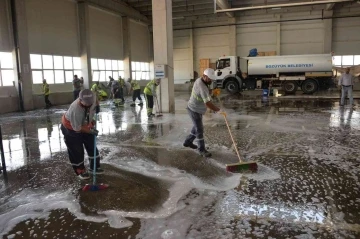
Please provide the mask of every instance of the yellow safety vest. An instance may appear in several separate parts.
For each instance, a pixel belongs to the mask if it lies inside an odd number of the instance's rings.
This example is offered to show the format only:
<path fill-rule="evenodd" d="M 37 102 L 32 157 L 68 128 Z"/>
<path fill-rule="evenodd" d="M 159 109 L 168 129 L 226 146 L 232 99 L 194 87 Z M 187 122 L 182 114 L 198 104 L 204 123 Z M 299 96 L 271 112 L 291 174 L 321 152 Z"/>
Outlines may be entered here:
<path fill-rule="evenodd" d="M 136 80 L 131 82 L 131 86 L 133 90 L 139 90 L 140 89 L 140 85 L 139 84 Z"/>
<path fill-rule="evenodd" d="M 155 85 L 156 88 L 155 81 L 156 80 L 151 80 L 146 86 L 144 90 L 144 94 L 150 95 L 154 95 L 153 94 L 152 90 Z"/>
<path fill-rule="evenodd" d="M 49 85 L 46 83 L 42 85 L 43 87 L 43 91 L 44 95 L 50 95 Z"/>
<path fill-rule="evenodd" d="M 120 88 L 123 88 L 125 84 L 124 79 L 123 80 L 120 76 L 118 79 L 120 86 Z"/>
<path fill-rule="evenodd" d="M 99 88 L 96 83 L 92 85 L 94 86 L 91 87 L 91 91 L 96 92 L 98 92 Z"/>

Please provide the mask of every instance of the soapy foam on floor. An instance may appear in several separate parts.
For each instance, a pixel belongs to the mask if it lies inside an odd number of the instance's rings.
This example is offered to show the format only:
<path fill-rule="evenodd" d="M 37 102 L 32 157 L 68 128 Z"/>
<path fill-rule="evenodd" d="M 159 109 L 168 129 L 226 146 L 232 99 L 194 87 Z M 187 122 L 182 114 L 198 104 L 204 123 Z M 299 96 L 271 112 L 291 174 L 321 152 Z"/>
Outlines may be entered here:
<path fill-rule="evenodd" d="M 35 193 L 30 190 L 26 189 L 21 192 L 15 196 L 11 199 L 9 207 L 14 208 L 1 215 L 0 220 L 0 236 L 2 236 L 8 232 L 16 225 L 22 221 L 29 219 L 41 218 L 42 219 L 47 219 L 49 215 L 51 210 L 60 209 L 67 209 L 79 219 L 88 221 L 97 222 L 104 222 L 110 218 L 111 220 L 111 216 L 107 218 L 103 216 L 88 216 L 82 213 L 80 206 L 75 197 L 69 191 L 52 193 L 50 195 L 45 192 L 43 193 Z M 2 205 L 3 209 L 4 208 L 9 205 Z M 15 204 L 19 204 L 16 207 Z"/>
<path fill-rule="evenodd" d="M 49 215 L 50 211 L 56 209 L 67 209 L 79 219 L 96 222 L 103 222 L 108 221 L 111 227 L 118 228 L 129 227 L 132 223 L 123 217 L 150 218 L 161 218 L 170 216 L 179 210 L 183 209 L 183 205 L 178 205 L 178 201 L 194 187 L 205 189 L 226 190 L 236 187 L 239 182 L 239 175 L 233 175 L 229 177 L 222 178 L 210 184 L 202 181 L 196 177 L 185 173 L 184 171 L 169 167 L 164 167 L 145 159 L 137 158 L 133 158 L 128 161 L 121 159 L 113 161 L 121 150 L 118 148 L 111 148 L 108 154 L 104 157 L 103 162 L 112 164 L 114 166 L 127 170 L 144 174 L 145 175 L 173 182 L 172 186 L 169 189 L 169 197 L 158 211 L 153 213 L 143 212 L 130 212 L 109 210 L 109 211 L 98 212 L 99 216 L 87 216 L 80 212 L 80 206 L 74 196 L 67 192 L 60 192 L 48 195 L 34 194 L 30 191 L 26 190 L 11 199 L 12 205 L 20 204 L 12 210 L 2 215 L 0 222 L 2 226 L 0 231 L 1 235 L 4 235 L 20 222 L 30 218 L 42 218 L 46 219 Z M 172 234 L 166 233 L 162 236 L 168 236 Z M 99 148 L 106 148 L 104 145 Z"/>
<path fill-rule="evenodd" d="M 28 219 L 48 219 L 50 212 L 56 209 L 68 209 L 77 219 L 94 222 L 108 222 L 111 228 L 122 228 L 131 226 L 132 222 L 123 217 L 150 218 L 161 218 L 166 217 L 183 208 L 177 205 L 181 197 L 188 193 L 192 185 L 189 180 L 177 180 L 169 190 L 169 197 L 162 206 L 162 208 L 155 212 L 131 212 L 108 210 L 109 211 L 98 212 L 98 216 L 88 216 L 81 212 L 81 207 L 74 195 L 70 191 L 58 192 L 50 194 L 45 193 L 36 193 L 26 189 L 14 197 L 8 205 L 4 205 L 1 207 L 14 208 L 1 215 L 0 220 L 0 236 L 4 235 L 17 225 L 19 223 Z"/>

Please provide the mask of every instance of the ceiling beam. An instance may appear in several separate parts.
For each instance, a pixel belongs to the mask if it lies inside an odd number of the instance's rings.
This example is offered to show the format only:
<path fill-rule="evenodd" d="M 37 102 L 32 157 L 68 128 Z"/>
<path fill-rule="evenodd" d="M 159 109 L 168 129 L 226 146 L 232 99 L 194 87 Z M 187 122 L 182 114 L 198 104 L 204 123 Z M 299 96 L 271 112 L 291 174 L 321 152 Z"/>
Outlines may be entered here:
<path fill-rule="evenodd" d="M 332 10 L 334 8 L 335 4 L 336 3 L 331 3 L 327 4 L 325 9 L 328 10 Z"/>
<path fill-rule="evenodd" d="M 234 8 L 230 8 L 226 9 L 216 10 L 217 13 L 224 12 L 229 12 L 244 11 L 249 10 L 264 9 L 275 8 L 292 7 L 310 5 L 316 5 L 334 3 L 347 2 L 354 1 L 352 0 L 324 0 L 320 1 L 303 2 L 291 3 L 275 4 L 256 6 L 246 7 Z"/>
<path fill-rule="evenodd" d="M 229 9 L 230 7 L 230 5 L 229 5 L 227 0 L 216 0 L 216 5 L 222 9 Z M 234 17 L 234 13 L 232 12 L 226 12 L 226 14 L 228 17 L 232 18 Z"/>
<path fill-rule="evenodd" d="M 136 7 L 152 6 L 152 5 L 151 1 L 126 1 L 127 3 L 133 7 L 135 7 L 138 8 Z"/>
<path fill-rule="evenodd" d="M 213 5 L 214 1 L 215 0 L 187 0 L 187 2 L 184 0 L 183 0 L 179 2 L 173 2 L 172 5 L 173 8 L 179 7 L 183 7 L 195 5 L 205 5 L 209 4 Z M 151 1 L 130 2 L 129 0 L 128 4 L 137 9 L 141 11 L 144 8 L 151 7 L 152 6 Z"/>
<path fill-rule="evenodd" d="M 183 8 L 176 8 L 172 10 L 172 13 L 191 13 L 195 15 L 196 15 L 204 11 L 208 11 L 212 10 L 212 13 L 214 13 L 213 7 L 211 6 L 206 5 L 204 6 L 199 6 L 196 8 L 188 7 L 190 8 L 181 7 Z M 147 14 L 152 12 L 152 10 L 150 9 L 145 10 L 141 11 L 141 13 L 146 15 Z"/>
<path fill-rule="evenodd" d="M 208 8 L 210 9 L 205 9 L 201 11 L 195 12 L 197 13 L 191 12 L 176 12 L 172 14 L 173 16 L 173 18 L 188 17 L 194 16 L 207 15 L 211 14 L 214 15 L 214 9 L 212 8 Z"/>
<path fill-rule="evenodd" d="M 127 16 L 135 20 L 139 20 L 147 24 L 149 23 L 149 21 L 147 17 L 143 15 L 138 11 L 125 3 L 119 0 L 80 0 L 83 2 L 87 2 L 91 5 L 97 7 L 101 9 L 110 11 L 118 14 L 123 16 Z"/>

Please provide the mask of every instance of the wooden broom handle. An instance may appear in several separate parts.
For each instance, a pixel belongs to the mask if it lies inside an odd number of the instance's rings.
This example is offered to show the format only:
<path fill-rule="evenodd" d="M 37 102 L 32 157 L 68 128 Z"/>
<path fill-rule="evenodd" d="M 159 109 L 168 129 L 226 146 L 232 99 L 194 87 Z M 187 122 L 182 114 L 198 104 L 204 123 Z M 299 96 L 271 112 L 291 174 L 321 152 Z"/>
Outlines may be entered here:
<path fill-rule="evenodd" d="M 242 163 L 242 160 L 238 150 L 235 142 L 230 129 L 227 119 L 225 114 L 222 114 L 224 117 L 227 127 L 233 143 L 234 145 L 235 150 L 239 159 L 239 162 Z"/>

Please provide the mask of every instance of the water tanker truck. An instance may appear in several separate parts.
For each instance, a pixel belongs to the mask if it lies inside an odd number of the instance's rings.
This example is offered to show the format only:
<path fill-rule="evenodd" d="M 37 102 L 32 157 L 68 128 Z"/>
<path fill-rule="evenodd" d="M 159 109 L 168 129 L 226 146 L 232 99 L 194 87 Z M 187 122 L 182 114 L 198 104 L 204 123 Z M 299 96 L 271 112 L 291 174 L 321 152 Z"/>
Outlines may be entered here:
<path fill-rule="evenodd" d="M 230 56 L 224 56 L 219 58 L 216 65 L 216 79 L 214 83 L 214 87 L 225 89 L 230 93 L 236 93 L 243 89 L 253 90 L 258 88 L 263 89 L 267 89 L 270 87 L 281 87 L 287 93 L 294 93 L 300 87 L 303 92 L 307 94 L 313 93 L 320 89 L 327 89 L 333 84 L 332 58 L 332 54 L 317 54 L 315 55 L 301 55 L 246 57 Z M 247 71 L 246 73 L 240 70 L 240 61 L 246 61 Z"/>

